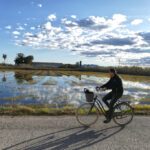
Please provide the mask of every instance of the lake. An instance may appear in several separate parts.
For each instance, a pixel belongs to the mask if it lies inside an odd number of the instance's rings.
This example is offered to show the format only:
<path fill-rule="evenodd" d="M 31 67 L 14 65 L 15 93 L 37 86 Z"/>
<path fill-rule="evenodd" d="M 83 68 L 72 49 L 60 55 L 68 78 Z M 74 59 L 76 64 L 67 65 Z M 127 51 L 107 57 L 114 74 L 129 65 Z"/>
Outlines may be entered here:
<path fill-rule="evenodd" d="M 67 71 L 42 71 L 0 71 L 0 104 L 3 105 L 17 104 L 19 105 L 44 104 L 53 104 L 59 106 L 59 107 L 70 104 L 73 105 L 78 105 L 84 102 L 85 98 L 83 91 L 84 88 L 89 88 L 90 90 L 94 90 L 95 86 L 103 84 L 109 80 L 108 74 L 95 72 L 89 72 Z M 124 96 L 120 99 L 130 101 L 134 104 L 150 104 L 150 77 L 142 76 L 137 76 L 121 75 L 123 80 L 124 90 Z M 102 96 L 106 94 L 106 91 L 101 93 Z"/>

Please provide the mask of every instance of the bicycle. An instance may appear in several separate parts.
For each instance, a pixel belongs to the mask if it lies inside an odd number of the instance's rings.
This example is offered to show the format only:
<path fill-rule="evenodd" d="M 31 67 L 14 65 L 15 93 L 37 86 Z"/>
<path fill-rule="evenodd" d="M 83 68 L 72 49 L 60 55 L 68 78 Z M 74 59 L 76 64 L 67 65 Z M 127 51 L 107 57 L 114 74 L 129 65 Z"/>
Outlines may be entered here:
<path fill-rule="evenodd" d="M 98 119 L 99 115 L 105 115 L 103 116 L 107 117 L 107 112 L 108 112 L 105 108 L 99 97 L 101 97 L 96 93 L 92 92 L 85 88 L 84 91 L 86 99 L 87 102 L 84 103 L 77 108 L 76 114 L 76 118 L 78 122 L 82 125 L 86 126 L 90 126 L 95 123 Z M 117 125 L 124 126 L 128 124 L 132 121 L 134 114 L 134 110 L 131 105 L 127 102 L 121 102 L 119 99 L 115 104 L 113 108 L 113 112 L 112 117 L 113 120 Z"/>

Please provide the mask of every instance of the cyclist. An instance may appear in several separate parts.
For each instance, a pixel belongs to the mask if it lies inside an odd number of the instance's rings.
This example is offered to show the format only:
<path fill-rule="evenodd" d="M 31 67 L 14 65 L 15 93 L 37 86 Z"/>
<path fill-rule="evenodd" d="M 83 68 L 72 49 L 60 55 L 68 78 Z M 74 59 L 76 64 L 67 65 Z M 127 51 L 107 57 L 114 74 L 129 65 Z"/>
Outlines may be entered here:
<path fill-rule="evenodd" d="M 111 89 L 112 91 L 108 93 L 108 94 L 103 97 L 103 99 L 102 99 L 105 104 L 106 104 L 109 109 L 107 112 L 106 117 L 107 119 L 103 122 L 105 123 L 109 123 L 111 120 L 113 111 L 113 107 L 116 102 L 123 94 L 123 86 L 121 78 L 119 77 L 115 69 L 111 68 L 112 69 L 109 69 L 110 80 L 105 84 L 101 86 L 97 86 L 96 89 L 97 90 L 103 89 L 104 90 Z M 109 101 L 111 102 L 108 102 Z"/>

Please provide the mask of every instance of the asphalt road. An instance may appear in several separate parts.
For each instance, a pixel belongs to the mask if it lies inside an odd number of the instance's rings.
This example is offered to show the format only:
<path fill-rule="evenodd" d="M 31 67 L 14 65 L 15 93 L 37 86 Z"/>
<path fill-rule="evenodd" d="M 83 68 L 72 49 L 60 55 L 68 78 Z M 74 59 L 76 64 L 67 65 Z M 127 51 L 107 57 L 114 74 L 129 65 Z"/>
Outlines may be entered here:
<path fill-rule="evenodd" d="M 83 150 L 81 149 L 90 150 L 150 150 L 150 117 L 145 117 L 141 116 L 135 117 L 131 124 L 130 124 L 124 128 L 119 127 L 112 122 L 109 124 L 103 124 L 102 121 L 103 118 L 100 118 L 98 122 L 93 126 L 89 128 L 85 128 L 79 125 L 75 118 L 71 116 L 53 117 L 33 117 L 29 116 L 23 117 L 14 117 L 14 118 L 3 116 L 5 117 L 0 117 L 0 149 L 5 150 L 48 150 Z"/>

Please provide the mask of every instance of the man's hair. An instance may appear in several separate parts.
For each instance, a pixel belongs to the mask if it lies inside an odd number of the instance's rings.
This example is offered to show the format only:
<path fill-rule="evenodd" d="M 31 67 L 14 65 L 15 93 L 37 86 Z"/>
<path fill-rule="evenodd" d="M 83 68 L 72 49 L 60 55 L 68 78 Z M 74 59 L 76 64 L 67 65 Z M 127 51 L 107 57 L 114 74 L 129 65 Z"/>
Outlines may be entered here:
<path fill-rule="evenodd" d="M 112 68 L 111 68 L 108 70 L 112 73 L 117 74 L 117 73 L 116 69 Z"/>

